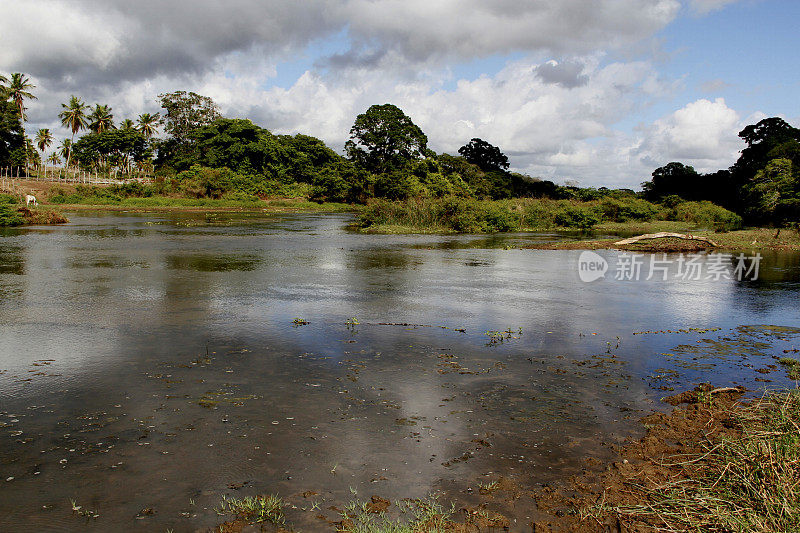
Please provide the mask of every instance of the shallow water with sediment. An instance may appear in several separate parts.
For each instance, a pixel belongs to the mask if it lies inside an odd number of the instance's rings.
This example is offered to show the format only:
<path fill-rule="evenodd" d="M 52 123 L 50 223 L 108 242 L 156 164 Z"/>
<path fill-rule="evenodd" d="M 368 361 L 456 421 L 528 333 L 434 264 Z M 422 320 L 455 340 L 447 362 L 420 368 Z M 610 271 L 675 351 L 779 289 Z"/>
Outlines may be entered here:
<path fill-rule="evenodd" d="M 602 279 L 587 284 L 578 277 L 580 251 L 520 249 L 531 243 L 569 238 L 558 233 L 491 236 L 363 235 L 347 231 L 348 215 L 179 214 L 69 213 L 70 225 L 2 230 L 0 234 L 0 530 L 193 531 L 212 527 L 223 519 L 214 512 L 223 497 L 278 493 L 289 503 L 287 518 L 302 530 L 325 529 L 316 516 L 336 517 L 328 507 L 375 494 L 391 499 L 441 492 L 443 500 L 468 505 L 480 500 L 479 487 L 502 477 L 527 488 L 558 482 L 582 469 L 588 456 L 604 460 L 614 455 L 610 446 L 641 435 L 640 417 L 665 407 L 658 399 L 701 382 L 743 385 L 754 391 L 792 385 L 776 358 L 793 354 L 800 338 L 797 292 L 800 287 L 800 254 L 763 251 L 758 280 L 615 279 L 613 269 Z M 531 520 L 534 502 L 497 501 L 496 508 L 521 525 Z M 608 264 L 619 264 L 620 252 L 601 251 Z"/>

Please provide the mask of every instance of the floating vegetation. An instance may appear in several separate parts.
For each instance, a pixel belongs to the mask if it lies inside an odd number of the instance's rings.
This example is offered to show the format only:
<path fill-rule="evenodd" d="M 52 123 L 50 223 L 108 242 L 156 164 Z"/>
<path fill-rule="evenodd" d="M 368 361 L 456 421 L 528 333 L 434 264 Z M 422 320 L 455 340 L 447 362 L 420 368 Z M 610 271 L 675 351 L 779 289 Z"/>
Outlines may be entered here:
<path fill-rule="evenodd" d="M 286 522 L 283 510 L 284 504 L 283 500 L 277 495 L 266 496 L 246 497 L 242 499 L 230 498 L 223 496 L 220 508 L 214 510 L 219 515 L 233 515 L 239 518 L 252 522 L 270 522 L 277 525 L 282 525 Z"/>
<path fill-rule="evenodd" d="M 379 322 L 377 325 L 388 326 L 396 326 L 416 328 L 434 328 L 434 327 L 447 330 L 450 330 L 462 333 L 466 333 L 466 328 L 453 328 L 446 326 L 436 326 L 428 324 L 402 323 Z"/>
<path fill-rule="evenodd" d="M 220 390 L 214 391 L 208 391 L 200 397 L 197 403 L 201 406 L 211 409 L 216 408 L 221 403 L 227 403 L 238 407 L 244 405 L 244 401 L 258 399 L 257 395 L 252 394 L 236 397 L 233 396 L 233 391 Z"/>
<path fill-rule="evenodd" d="M 657 334 L 669 334 L 680 333 L 684 334 L 695 333 L 704 334 L 706 333 L 719 331 L 722 329 L 718 327 L 712 328 L 688 328 L 673 330 L 643 331 L 637 332 L 633 332 L 632 335 Z"/>
<path fill-rule="evenodd" d="M 80 505 L 77 504 L 76 500 L 72 499 L 70 501 L 73 515 L 84 517 L 88 519 L 96 519 L 100 517 L 99 513 L 95 510 L 85 509 Z"/>
<path fill-rule="evenodd" d="M 510 328 L 504 331 L 489 330 L 484 333 L 490 338 L 486 346 L 491 346 L 509 341 L 519 339 L 523 333 L 521 326 L 516 332 Z"/>
<path fill-rule="evenodd" d="M 310 324 L 311 323 L 307 320 L 300 318 L 294 318 L 292 322 L 293 327 L 297 327 Z"/>

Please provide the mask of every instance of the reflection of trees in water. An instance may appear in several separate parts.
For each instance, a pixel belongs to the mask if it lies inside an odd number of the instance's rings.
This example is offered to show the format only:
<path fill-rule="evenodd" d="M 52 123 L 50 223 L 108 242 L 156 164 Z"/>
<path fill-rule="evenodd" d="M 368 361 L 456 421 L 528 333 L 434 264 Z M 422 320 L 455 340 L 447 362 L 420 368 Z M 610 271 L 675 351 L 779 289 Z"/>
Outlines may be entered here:
<path fill-rule="evenodd" d="M 347 266 L 348 270 L 357 270 L 362 271 L 374 269 L 394 269 L 405 270 L 412 266 L 417 266 L 423 263 L 418 259 L 413 259 L 407 250 L 386 249 L 376 248 L 374 249 L 358 250 L 349 255 L 347 259 Z"/>
<path fill-rule="evenodd" d="M 12 274 L 21 275 L 25 274 L 25 261 L 22 252 L 22 247 L 15 245 L 0 245 L 0 274 Z M 0 289 L 3 287 L 0 284 Z"/>
<path fill-rule="evenodd" d="M 352 295 L 363 295 L 355 300 L 363 302 L 353 315 L 362 318 L 377 317 L 386 318 L 386 312 L 402 307 L 406 294 L 419 289 L 424 282 L 420 277 L 419 267 L 423 265 L 423 261 L 412 251 L 401 249 L 370 248 L 349 251 L 344 258 L 344 288 Z"/>
<path fill-rule="evenodd" d="M 762 257 L 757 280 L 736 281 L 732 282 L 733 300 L 737 306 L 742 306 L 750 311 L 762 312 L 778 305 L 782 305 L 785 301 L 782 297 L 787 294 L 787 288 L 791 290 L 787 285 L 793 285 L 795 289 L 800 285 L 800 253 L 793 251 L 763 251 L 759 252 Z M 737 253 L 732 261 L 732 269 L 735 268 Z M 751 256 L 755 253 L 745 253 L 746 256 Z M 774 298 L 774 296 L 781 296 L 781 298 Z"/>
<path fill-rule="evenodd" d="M 203 272 L 253 271 L 262 263 L 262 258 L 252 255 L 226 254 L 222 255 L 210 254 L 196 254 L 194 255 L 171 255 L 165 257 L 165 264 L 168 269 L 179 270 L 190 270 Z"/>

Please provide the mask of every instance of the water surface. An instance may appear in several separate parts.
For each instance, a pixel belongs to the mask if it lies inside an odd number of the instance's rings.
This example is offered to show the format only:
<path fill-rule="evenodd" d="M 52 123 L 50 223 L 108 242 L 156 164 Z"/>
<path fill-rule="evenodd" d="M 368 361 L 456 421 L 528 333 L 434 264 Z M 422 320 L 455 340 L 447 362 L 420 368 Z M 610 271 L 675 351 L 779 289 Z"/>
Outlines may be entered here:
<path fill-rule="evenodd" d="M 613 276 L 587 285 L 577 278 L 578 252 L 519 249 L 532 242 L 565 238 L 555 234 L 486 236 L 370 236 L 346 232 L 347 215 L 75 214 L 67 226 L 3 230 L 0 234 L 0 529 L 190 531 L 214 526 L 221 520 L 213 511 L 223 497 L 278 493 L 298 508 L 288 514 L 301 530 L 322 528 L 304 508 L 342 504 L 353 496 L 419 497 L 440 489 L 450 501 L 474 502 L 477 485 L 504 475 L 525 486 L 553 482 L 580 470 L 586 457 L 610 458 L 609 444 L 642 434 L 637 419 L 662 406 L 659 397 L 704 381 L 742 384 L 753 390 L 791 385 L 774 358 L 798 346 L 800 255 L 789 253 L 765 253 L 758 281 L 615 280 Z M 70 499 L 100 515 L 89 521 L 70 512 Z M 523 522 L 531 511 L 522 504 L 505 512 Z M 618 252 L 601 252 L 613 264 Z"/>

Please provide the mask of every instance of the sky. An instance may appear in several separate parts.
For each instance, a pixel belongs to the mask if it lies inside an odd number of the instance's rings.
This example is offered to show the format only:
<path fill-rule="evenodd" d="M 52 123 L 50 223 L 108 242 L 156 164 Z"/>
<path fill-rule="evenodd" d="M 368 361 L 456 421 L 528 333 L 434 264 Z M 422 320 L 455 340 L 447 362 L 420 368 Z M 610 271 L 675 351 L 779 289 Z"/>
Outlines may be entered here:
<path fill-rule="evenodd" d="M 570 179 L 583 186 L 639 188 L 656 167 L 678 160 L 706 173 L 731 166 L 744 146 L 736 134 L 745 126 L 774 115 L 800 126 L 796 20 L 800 20 L 800 3 L 795 0 L 389 0 L 136 0 L 0 0 L 0 74 L 23 72 L 31 77 L 38 99 L 28 103 L 27 133 L 49 127 L 58 139 L 70 136 L 57 117 L 73 93 L 91 104 L 110 104 L 117 121 L 160 110 L 157 94 L 184 89 L 213 97 L 226 117 L 247 118 L 277 134 L 302 133 L 319 137 L 340 154 L 356 116 L 374 104 L 395 103 L 424 130 L 434 151 L 454 154 L 474 136 L 498 146 L 510 159 L 512 170 L 562 183 Z"/>

